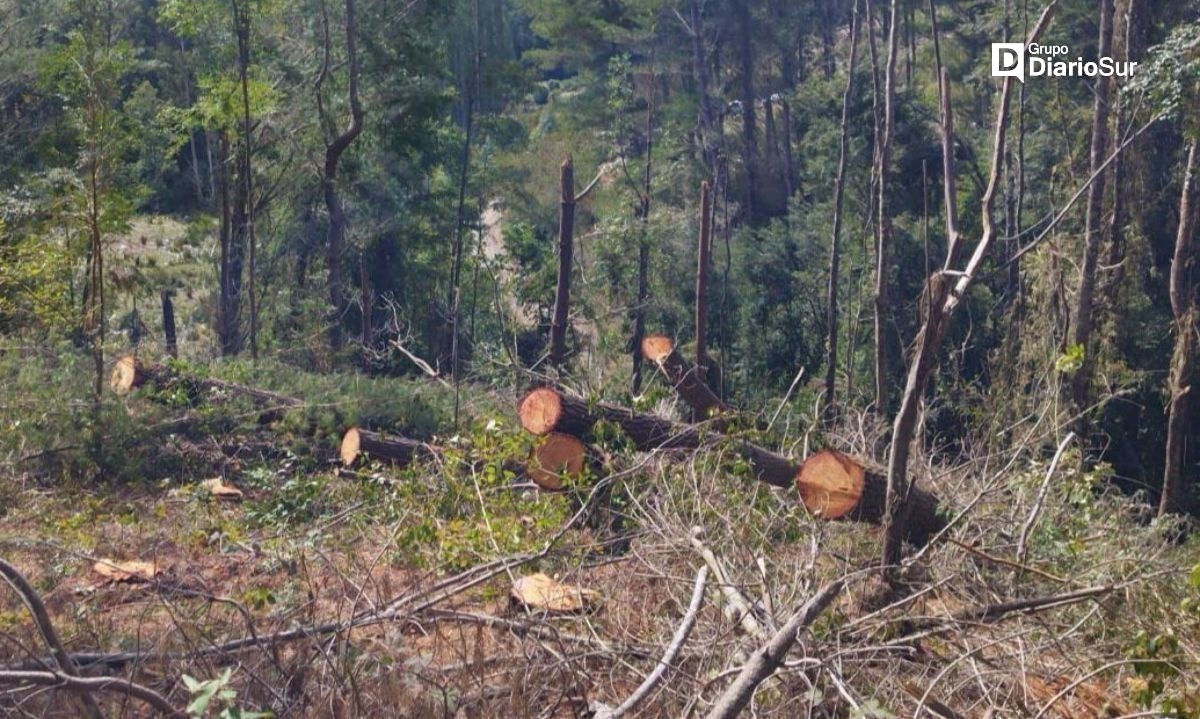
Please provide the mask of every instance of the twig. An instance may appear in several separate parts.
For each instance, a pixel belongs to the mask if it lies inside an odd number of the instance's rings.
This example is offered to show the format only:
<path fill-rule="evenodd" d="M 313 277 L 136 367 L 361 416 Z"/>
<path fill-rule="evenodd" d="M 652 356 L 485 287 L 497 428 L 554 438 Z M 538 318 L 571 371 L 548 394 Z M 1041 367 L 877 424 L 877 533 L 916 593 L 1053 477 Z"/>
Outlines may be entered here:
<path fill-rule="evenodd" d="M 1026 558 L 1028 537 L 1035 524 L 1046 497 L 1051 479 L 1067 446 L 1075 436 L 1074 432 L 1068 432 L 1058 447 L 1050 465 L 1046 473 L 1028 517 L 1022 527 L 1019 537 L 1017 553 L 1017 562 L 1019 566 L 1025 564 Z"/>
<path fill-rule="evenodd" d="M 811 624 L 833 601 L 846 585 L 843 579 L 838 579 L 826 585 L 793 615 L 768 643 L 756 650 L 733 683 L 721 697 L 708 715 L 708 719 L 731 719 L 737 716 L 750 701 L 758 685 L 773 673 L 783 663 L 787 653 L 798 639 L 800 630 Z"/>
<path fill-rule="evenodd" d="M 697 573 L 691 599 L 688 608 L 669 645 L 655 668 L 632 694 L 614 710 L 596 712 L 594 719 L 616 719 L 631 711 L 649 695 L 664 677 L 666 670 L 672 663 L 686 641 L 693 627 L 703 600 L 703 593 L 710 567 L 704 566 Z"/>
<path fill-rule="evenodd" d="M 125 694 L 141 700 L 165 716 L 182 718 L 187 716 L 184 712 L 176 708 L 161 694 L 152 689 L 121 678 L 107 677 L 81 677 L 50 670 L 38 671 L 0 670 L 0 684 L 33 685 L 62 688 L 79 694 L 81 698 L 94 704 L 93 692 L 106 691 Z"/>
<path fill-rule="evenodd" d="M 702 528 L 694 527 L 689 538 L 692 545 L 711 569 L 725 600 L 727 611 L 733 621 L 737 622 L 747 634 L 764 642 L 768 635 L 755 615 L 752 606 L 740 591 L 730 583 L 723 568 L 715 555 L 699 538 L 703 532 Z"/>
<path fill-rule="evenodd" d="M 1028 571 L 1050 580 L 1061 583 L 1067 583 L 1067 580 L 1040 569 L 1020 562 L 989 554 L 968 544 L 949 537 L 947 541 L 974 555 L 991 562 L 1011 567 L 1021 571 Z"/>

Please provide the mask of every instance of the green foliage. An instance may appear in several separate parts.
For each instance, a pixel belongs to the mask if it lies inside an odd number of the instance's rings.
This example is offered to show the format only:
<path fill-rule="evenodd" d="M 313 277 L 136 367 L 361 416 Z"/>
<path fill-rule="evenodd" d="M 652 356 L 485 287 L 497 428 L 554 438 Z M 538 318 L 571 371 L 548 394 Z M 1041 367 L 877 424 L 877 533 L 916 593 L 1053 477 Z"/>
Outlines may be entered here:
<path fill-rule="evenodd" d="M 183 674 L 181 678 L 192 699 L 184 711 L 195 719 L 213 716 L 217 719 L 266 719 L 271 713 L 242 710 L 233 706 L 233 702 L 237 699 L 237 691 L 230 686 L 233 678 L 233 669 L 227 667 L 219 677 L 208 680 L 199 680 L 187 674 Z M 214 713 L 219 708 L 219 713 Z"/>

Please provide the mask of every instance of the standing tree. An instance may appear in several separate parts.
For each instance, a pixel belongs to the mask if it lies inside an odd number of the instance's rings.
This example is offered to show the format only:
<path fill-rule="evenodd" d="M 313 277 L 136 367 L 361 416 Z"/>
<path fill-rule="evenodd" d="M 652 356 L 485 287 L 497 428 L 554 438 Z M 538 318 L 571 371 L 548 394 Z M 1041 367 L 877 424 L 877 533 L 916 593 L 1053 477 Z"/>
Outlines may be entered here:
<path fill-rule="evenodd" d="M 895 101 L 895 74 L 897 51 L 897 0 L 891 0 L 889 17 L 887 54 L 884 71 L 882 136 L 876 154 L 877 204 L 877 222 L 876 267 L 874 297 L 874 321 L 875 343 L 874 365 L 875 381 L 875 411 L 883 417 L 888 409 L 888 371 L 887 330 L 890 319 L 890 256 L 892 237 L 892 226 L 888 202 L 891 147 L 894 133 Z"/>
<path fill-rule="evenodd" d="M 841 256 L 840 239 L 843 217 L 842 208 L 845 189 L 848 148 L 848 130 L 850 106 L 854 89 L 854 78 L 857 61 L 857 45 L 859 22 L 858 4 L 856 0 L 852 13 L 850 33 L 850 51 L 845 89 L 843 93 L 839 139 L 839 157 L 834 183 L 833 215 L 830 251 L 826 314 L 827 333 L 826 344 L 826 360 L 823 403 L 826 421 L 831 421 L 836 415 L 836 404 L 835 387 L 837 366 L 839 273 Z"/>
<path fill-rule="evenodd" d="M 1102 238 L 1101 223 L 1104 196 L 1105 174 L 1101 172 L 1089 187 L 1085 214 L 1084 249 L 1077 300 L 1076 319 L 1072 340 L 1073 345 L 1083 351 L 1083 360 L 1072 379 L 1071 387 L 1072 397 L 1077 411 L 1084 412 L 1091 402 L 1090 382 L 1095 362 L 1092 341 L 1094 302 L 1098 262 Z M 1089 165 L 1090 172 L 1094 175 L 1104 161 L 1108 146 L 1109 98 L 1110 78 L 1099 74 L 1095 83 Z M 1111 55 L 1113 0 L 1099 0 L 1099 34 L 1098 57 Z"/>
<path fill-rule="evenodd" d="M 321 180 L 322 193 L 329 217 L 326 245 L 326 258 L 329 298 L 332 315 L 329 322 L 330 348 L 336 351 L 342 346 L 341 315 L 345 303 L 341 281 L 341 257 L 345 240 L 347 222 L 337 185 L 339 163 L 344 153 L 362 132 L 364 115 L 358 92 L 359 68 L 357 54 L 354 0 L 345 0 L 345 33 L 346 37 L 348 100 L 350 111 L 350 120 L 345 130 L 339 133 L 324 100 L 323 91 L 331 69 L 332 44 L 328 10 L 325 0 L 320 1 L 323 47 L 321 67 L 315 85 L 316 100 L 325 140 L 325 149 Z M 369 312 L 369 308 L 363 307 L 363 313 Z"/>
<path fill-rule="evenodd" d="M 82 223 L 86 240 L 85 278 L 80 326 L 89 346 L 94 367 L 92 445 L 93 457 L 99 457 L 102 432 L 98 425 L 104 379 L 104 346 L 106 330 L 105 245 L 108 234 L 122 228 L 131 210 L 132 191 L 119 159 L 130 144 L 131 132 L 127 119 L 120 111 L 122 80 L 133 67 L 133 50 L 127 43 L 115 41 L 117 19 L 111 5 L 89 0 L 77 0 L 72 5 L 78 24 L 69 34 L 67 43 L 53 60 L 50 74 L 56 90 L 66 99 L 79 145 L 77 172 Z"/>

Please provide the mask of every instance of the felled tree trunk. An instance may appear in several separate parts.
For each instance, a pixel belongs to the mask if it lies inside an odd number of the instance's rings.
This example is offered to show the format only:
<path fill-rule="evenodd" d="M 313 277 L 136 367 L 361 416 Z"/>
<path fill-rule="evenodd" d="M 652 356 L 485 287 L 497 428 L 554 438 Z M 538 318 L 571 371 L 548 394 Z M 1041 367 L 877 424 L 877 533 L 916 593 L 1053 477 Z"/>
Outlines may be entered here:
<path fill-rule="evenodd" d="M 440 448 L 426 443 L 404 437 L 383 435 L 377 432 L 351 427 L 344 433 L 339 450 L 339 457 L 344 466 L 353 466 L 364 454 L 381 461 L 400 466 L 408 465 L 421 458 L 436 457 L 440 452 Z"/>
<path fill-rule="evenodd" d="M 754 477 L 759 481 L 780 488 L 796 486 L 807 510 L 823 518 L 858 521 L 880 525 L 885 515 L 887 481 L 883 474 L 869 470 L 857 460 L 830 450 L 820 452 L 801 463 L 750 442 L 731 439 L 738 452 L 748 460 Z M 640 451 L 698 448 L 708 439 L 725 437 L 716 433 L 703 433 L 692 427 L 606 403 L 592 403 L 567 395 L 552 387 L 538 387 L 527 392 L 518 405 L 520 421 L 526 430 L 539 435 L 554 433 L 571 435 L 582 440 L 592 437 L 596 423 L 603 421 L 619 425 Z M 911 511 L 904 538 L 916 545 L 923 545 L 934 534 L 946 526 L 937 497 L 913 485 L 909 495 Z"/>
<path fill-rule="evenodd" d="M 141 386 L 149 384 L 160 386 L 182 386 L 193 396 L 205 392 L 229 395 L 248 399 L 261 406 L 282 409 L 298 407 L 304 404 L 302 400 L 273 392 L 214 378 L 201 378 L 182 374 L 163 364 L 148 364 L 132 355 L 124 355 L 116 361 L 110 379 L 110 386 L 115 394 L 122 396 Z"/>
<path fill-rule="evenodd" d="M 659 370 L 676 391 L 694 411 L 694 416 L 698 419 L 705 419 L 717 412 L 722 412 L 731 409 L 705 383 L 700 376 L 700 367 L 690 366 L 677 350 L 672 339 L 664 335 L 656 334 L 646 337 L 641 344 L 641 350 L 644 357 L 657 365 Z"/>

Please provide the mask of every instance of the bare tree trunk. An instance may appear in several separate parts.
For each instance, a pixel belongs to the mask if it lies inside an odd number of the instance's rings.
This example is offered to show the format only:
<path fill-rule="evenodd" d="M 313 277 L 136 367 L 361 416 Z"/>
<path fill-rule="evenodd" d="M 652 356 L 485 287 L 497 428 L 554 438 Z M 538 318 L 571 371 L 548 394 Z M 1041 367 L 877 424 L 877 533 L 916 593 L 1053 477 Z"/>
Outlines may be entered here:
<path fill-rule="evenodd" d="M 753 224 L 755 216 L 758 195 L 757 138 L 753 75 L 754 71 L 754 58 L 752 38 L 752 23 L 749 3 L 741 2 L 735 4 L 737 16 L 737 30 L 743 129 L 743 160 L 745 168 L 744 215 L 748 224 Z"/>
<path fill-rule="evenodd" d="M 1179 208 L 1179 221 L 1170 277 L 1170 297 L 1176 328 L 1176 341 L 1169 382 L 1168 420 L 1164 474 L 1159 514 L 1183 512 L 1189 508 L 1187 487 L 1183 483 L 1186 438 L 1194 403 L 1191 388 L 1196 373 L 1197 337 L 1200 332 L 1200 319 L 1198 315 L 1196 282 L 1193 276 L 1196 212 L 1195 183 L 1198 163 L 1198 144 L 1194 139 L 1189 146 Z"/>
<path fill-rule="evenodd" d="M 701 183 L 700 198 L 700 232 L 698 240 L 695 291 L 695 330 L 697 375 L 701 383 L 705 382 L 706 372 L 710 362 L 707 353 L 707 319 L 708 309 L 707 304 L 709 272 L 711 264 L 712 199 L 710 184 L 705 180 Z"/>
<path fill-rule="evenodd" d="M 255 205 L 253 190 L 252 163 L 252 125 L 248 84 L 249 80 L 251 18 L 249 9 L 238 0 L 232 0 L 232 4 L 238 50 L 238 66 L 243 106 L 242 111 L 241 175 L 244 230 L 242 232 L 249 242 L 248 262 L 249 278 L 248 290 L 251 354 L 256 360 L 258 355 L 257 334 Z"/>
<path fill-rule="evenodd" d="M 783 145 L 783 161 L 784 165 L 783 174 L 786 195 L 789 202 L 795 192 L 795 185 L 796 181 L 792 143 L 792 127 L 789 103 L 785 99 L 781 101 L 781 118 L 782 126 L 781 137 Z M 785 211 L 787 207 L 785 202 Z"/>
<path fill-rule="evenodd" d="M 167 355 L 173 358 L 178 358 L 178 347 L 173 303 L 170 290 L 162 290 L 160 294 L 162 311 L 164 334 L 164 344 Z"/>
<path fill-rule="evenodd" d="M 223 356 L 234 356 L 241 351 L 243 339 L 241 327 L 241 310 L 242 284 L 245 254 L 245 205 L 240 196 L 246 184 L 231 181 L 231 151 L 229 135 L 222 130 L 218 140 L 218 190 L 220 217 L 220 283 L 217 331 Z"/>
<path fill-rule="evenodd" d="M 874 298 L 875 362 L 875 410 L 881 417 L 887 413 L 889 404 L 888 397 L 889 373 L 888 369 L 887 332 L 891 314 L 889 277 L 891 268 L 890 253 L 892 229 L 888 199 L 891 144 L 894 130 L 895 72 L 897 49 L 898 0 L 891 0 L 888 34 L 888 47 L 884 75 L 884 104 L 883 131 L 879 150 L 877 175 L 878 179 L 877 223 L 878 235 Z"/>
<path fill-rule="evenodd" d="M 1083 362 L 1072 378 L 1071 387 L 1072 396 L 1076 409 L 1081 412 L 1087 409 L 1091 400 L 1091 378 L 1095 363 L 1092 339 L 1094 294 L 1102 234 L 1100 226 L 1104 199 L 1105 176 L 1102 172 L 1089 186 L 1085 220 L 1085 242 L 1077 300 L 1076 316 L 1072 344 L 1084 348 Z M 1107 145 L 1110 79 L 1099 75 L 1095 82 L 1092 131 L 1090 149 L 1090 171 L 1094 174 L 1105 161 Z M 1098 57 L 1111 55 L 1113 0 L 1099 0 L 1100 8 L 1099 41 Z"/>
<path fill-rule="evenodd" d="M 911 486 L 907 476 L 907 467 L 921 402 L 945 332 L 954 311 L 970 286 L 981 263 L 988 253 L 996 234 L 993 207 L 1001 176 L 1012 86 L 1012 78 L 1005 78 L 996 115 L 989 181 L 981 201 L 981 237 L 965 269 L 960 272 L 955 269 L 961 248 L 951 202 L 947 206 L 947 253 L 943 271 L 930 278 L 926 300 L 926 316 L 908 372 L 905 389 L 894 423 L 888 462 L 885 532 L 882 560 L 885 579 L 895 580 L 910 512 L 909 494 Z M 946 176 L 946 197 L 953 198 L 953 151 L 952 106 L 948 73 L 943 69 L 940 80 L 943 124 L 943 159 L 950 171 Z M 1055 2 L 1050 2 L 1026 41 L 1034 41 L 1045 25 Z"/>
<path fill-rule="evenodd" d="M 341 157 L 363 130 L 364 112 L 359 98 L 358 87 L 359 68 L 357 54 L 354 0 L 345 0 L 345 23 L 348 69 L 348 97 L 351 112 L 350 123 L 344 131 L 326 139 L 324 163 L 321 184 L 324 201 L 329 215 L 326 246 L 326 259 L 330 308 L 330 346 L 335 352 L 342 347 L 341 314 L 345 305 L 341 280 L 340 263 L 345 238 L 347 222 L 337 186 L 337 174 Z M 327 120 L 322 95 L 322 85 L 329 72 L 331 41 L 326 7 L 323 0 L 321 5 L 325 43 L 323 64 L 315 88 L 319 113 L 324 124 L 332 125 L 332 121 Z"/>
<path fill-rule="evenodd" d="M 569 318 L 570 288 L 570 278 L 572 266 L 574 213 L 575 209 L 573 169 L 573 159 L 569 155 L 563 162 L 560 169 L 560 216 L 558 240 L 558 266 L 554 308 L 551 329 L 550 363 L 556 368 L 561 370 L 566 357 L 566 336 Z"/>
<path fill-rule="evenodd" d="M 705 165 L 710 173 L 715 173 L 717 169 L 716 147 L 720 145 L 722 131 L 717 125 L 709 94 L 709 73 L 704 53 L 702 16 L 700 10 L 700 0 L 691 0 L 689 5 L 691 32 L 693 70 L 696 80 L 699 99 L 699 117 L 702 136 L 701 144 Z"/>
<path fill-rule="evenodd" d="M 850 54 L 847 69 L 847 80 L 843 95 L 839 139 L 839 158 L 834 183 L 833 229 L 831 234 L 826 321 L 827 325 L 825 382 L 824 393 L 824 419 L 831 423 L 837 415 L 835 390 L 836 382 L 838 337 L 838 302 L 840 262 L 841 258 L 840 237 L 843 218 L 842 211 L 848 151 L 848 130 L 850 106 L 852 99 L 857 58 L 857 41 L 859 21 L 858 4 L 856 0 L 852 12 L 850 35 Z"/>
<path fill-rule="evenodd" d="M 634 330 L 630 345 L 632 364 L 631 390 L 633 394 L 639 394 L 642 378 L 642 359 L 641 346 L 645 333 L 645 311 L 648 300 L 649 264 L 649 221 L 651 204 L 654 96 L 655 96 L 653 73 L 651 74 L 646 123 L 646 156 L 643 175 L 643 186 L 639 196 L 638 215 L 640 220 L 638 244 L 638 272 L 636 305 L 634 311 Z"/>

